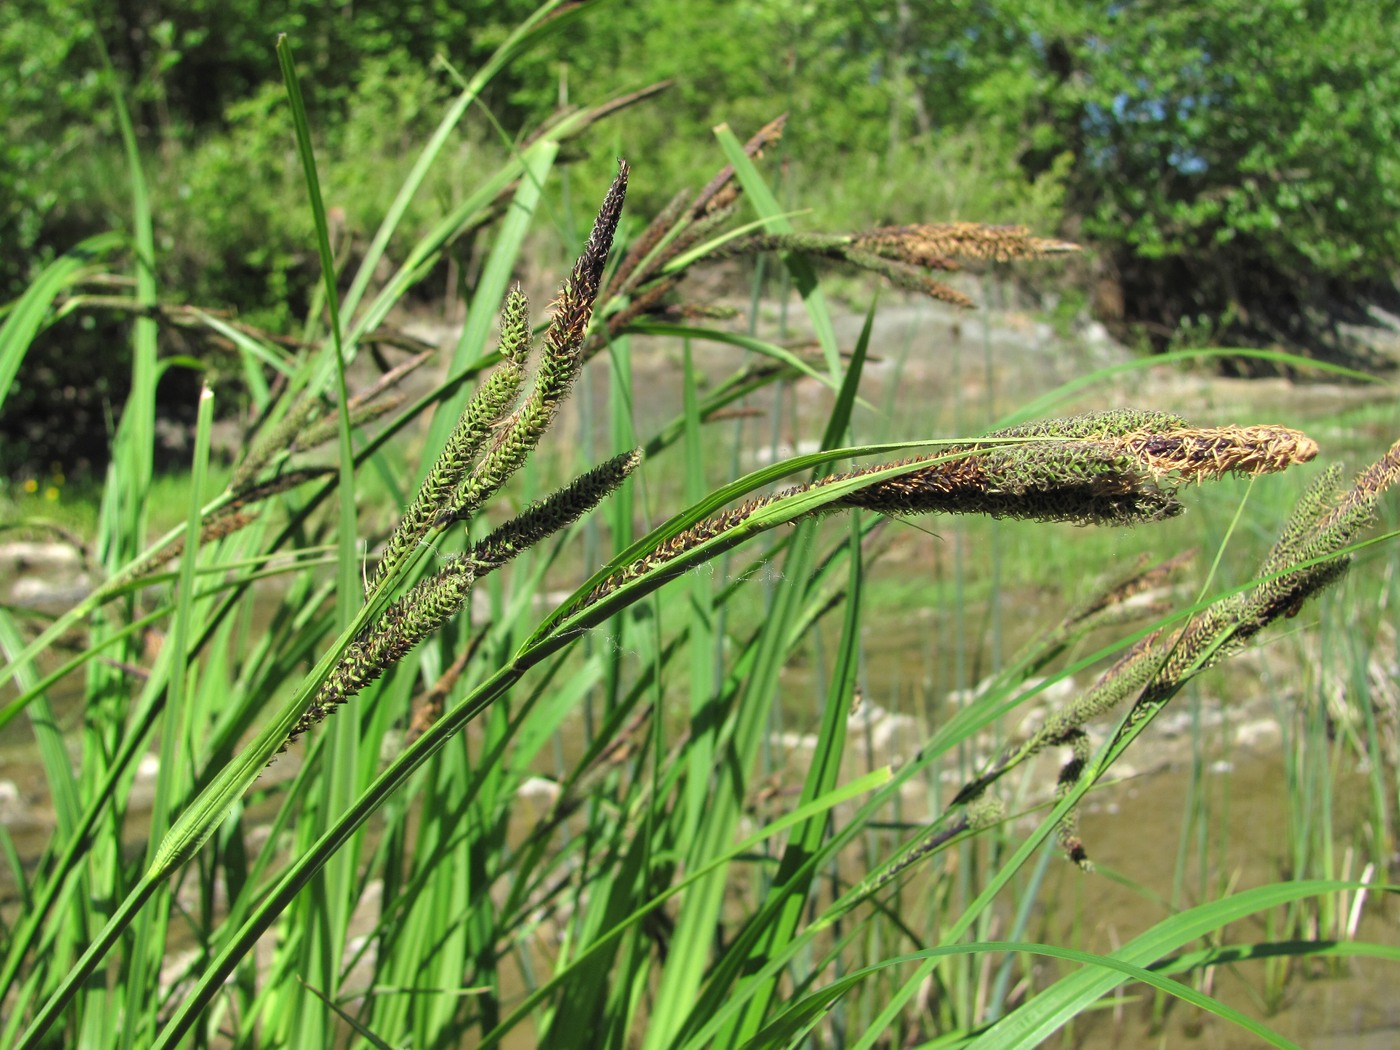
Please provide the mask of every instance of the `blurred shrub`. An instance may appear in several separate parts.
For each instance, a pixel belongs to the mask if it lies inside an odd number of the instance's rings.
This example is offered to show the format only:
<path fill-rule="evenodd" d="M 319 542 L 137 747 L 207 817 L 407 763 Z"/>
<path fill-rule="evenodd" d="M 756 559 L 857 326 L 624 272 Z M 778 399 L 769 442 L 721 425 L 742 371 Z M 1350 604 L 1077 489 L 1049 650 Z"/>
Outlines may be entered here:
<path fill-rule="evenodd" d="M 92 24 L 84 18 L 63 17 L 72 5 L 59 0 L 10 0 L 5 17 L 0 17 L 0 166 L 0 242 L 7 248 L 0 256 L 0 299 L 15 295 L 31 271 L 49 260 L 65 228 L 82 228 L 85 224 L 68 221 L 68 213 L 82 202 L 74 200 L 64 171 L 110 131 L 105 92 L 92 63 Z"/>

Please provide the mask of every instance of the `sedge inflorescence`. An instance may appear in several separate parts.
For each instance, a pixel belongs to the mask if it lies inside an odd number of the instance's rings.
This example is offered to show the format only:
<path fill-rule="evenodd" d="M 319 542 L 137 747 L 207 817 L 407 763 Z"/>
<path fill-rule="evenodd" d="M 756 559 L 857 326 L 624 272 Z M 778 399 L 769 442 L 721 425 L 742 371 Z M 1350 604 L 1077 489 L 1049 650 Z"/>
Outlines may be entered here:
<path fill-rule="evenodd" d="M 524 464 L 566 400 L 583 363 L 585 338 L 625 199 L 629 170 L 624 161 L 603 202 L 587 242 L 556 300 L 541 350 L 539 367 L 529 394 L 521 397 L 532 342 L 527 299 L 517 288 L 508 295 L 502 311 L 499 365 L 485 379 L 467 405 L 441 453 L 390 537 L 368 584 L 371 597 L 397 576 L 430 534 L 472 517 Z M 478 578 L 496 569 L 544 537 L 573 523 L 619 486 L 640 462 L 640 454 L 632 450 L 603 463 L 491 533 L 464 555 L 447 559 L 445 564 L 388 606 L 346 649 L 291 732 L 289 741 L 297 738 L 375 680 L 440 627 L 463 606 Z"/>
<path fill-rule="evenodd" d="M 733 532 L 759 509 L 813 488 L 870 477 L 871 481 L 825 505 L 815 514 L 860 507 L 888 514 L 966 513 L 1078 524 L 1129 525 L 1159 520 L 1181 512 L 1173 490 L 1185 483 L 1217 478 L 1229 473 L 1256 474 L 1278 471 L 1316 456 L 1317 444 L 1298 431 L 1276 426 L 1199 428 L 1172 414 L 1133 410 L 1115 410 L 1037 422 L 996 431 L 975 442 L 957 444 L 929 455 L 828 476 L 811 484 L 746 502 L 687 529 L 599 584 L 579 607 L 583 608 L 689 551 Z M 918 465 L 915 469 L 889 476 L 889 467 Z"/>

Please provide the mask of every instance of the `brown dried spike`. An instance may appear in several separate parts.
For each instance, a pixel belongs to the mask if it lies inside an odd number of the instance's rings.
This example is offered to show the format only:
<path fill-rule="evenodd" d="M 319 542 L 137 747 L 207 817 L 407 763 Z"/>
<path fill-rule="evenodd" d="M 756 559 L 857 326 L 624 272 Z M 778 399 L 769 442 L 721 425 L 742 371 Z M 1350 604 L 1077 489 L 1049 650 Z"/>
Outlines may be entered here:
<path fill-rule="evenodd" d="M 215 517 L 203 526 L 200 536 L 201 542 L 210 542 L 224 538 L 246 527 L 256 519 L 255 515 L 239 512 L 234 512 Z"/>
<path fill-rule="evenodd" d="M 311 467 L 289 471 L 269 480 L 243 490 L 236 499 L 232 501 L 224 508 L 224 512 L 236 510 L 253 503 L 267 499 L 296 487 L 306 482 L 335 474 L 337 470 L 333 467 Z"/>
<path fill-rule="evenodd" d="M 204 522 L 200 531 L 200 543 L 207 543 L 224 538 L 244 528 L 255 520 L 257 516 L 225 508 L 217 514 Z M 169 562 L 183 555 L 185 548 L 185 536 L 179 535 L 164 546 L 122 573 L 123 578 L 137 579 L 150 574 Z"/>
<path fill-rule="evenodd" d="M 857 238 L 857 246 L 916 265 L 941 269 L 953 268 L 952 258 L 968 258 L 1004 262 L 1079 250 L 1079 246 L 1069 242 L 1034 237 L 1024 226 L 992 226 L 975 223 L 950 223 L 946 224 L 921 224 L 880 228 Z"/>
<path fill-rule="evenodd" d="M 967 309 L 975 309 L 975 304 L 972 299 L 948 285 L 931 278 L 925 278 L 922 282 L 919 290 L 931 298 L 948 303 L 952 305 Z"/>
<path fill-rule="evenodd" d="M 1310 461 L 1318 454 L 1318 444 L 1301 432 L 1280 426 L 1258 426 L 1185 429 L 1166 434 L 1141 430 L 1121 437 L 1120 442 L 1157 478 L 1173 475 L 1183 482 L 1218 479 L 1229 473 L 1254 475 L 1281 471 L 1290 466 Z"/>
<path fill-rule="evenodd" d="M 1176 571 L 1185 565 L 1195 557 L 1195 549 L 1190 549 L 1148 568 L 1146 562 L 1148 557 L 1144 554 L 1140 563 L 1140 568 L 1099 595 L 1096 599 L 1069 618 L 1069 623 L 1079 623 L 1113 606 L 1122 604 L 1139 595 L 1164 585 Z"/>
<path fill-rule="evenodd" d="M 574 134 L 616 113 L 662 93 L 674 85 L 675 81 L 671 79 L 664 79 L 617 97 L 584 112 L 581 123 L 574 126 Z"/>
<path fill-rule="evenodd" d="M 628 326 L 642 316 L 654 316 L 660 314 L 665 308 L 661 300 L 679 284 L 679 274 L 655 282 L 636 295 L 625 307 L 608 316 L 604 325 L 594 330 L 585 342 L 580 353 L 581 363 L 590 361 Z"/>
<path fill-rule="evenodd" d="M 697 196 L 690 209 L 691 217 L 698 219 L 730 203 L 739 191 L 730 185 L 734 176 L 733 165 L 726 165 Z M 783 114 L 759 130 L 744 146 L 744 153 L 751 158 L 761 155 L 762 151 L 780 139 L 788 114 Z"/>
<path fill-rule="evenodd" d="M 658 252 L 649 268 L 653 278 L 682 254 L 688 252 L 697 245 L 712 239 L 726 226 L 736 210 L 732 202 L 721 207 L 712 208 L 702 219 L 692 221 Z M 710 260 L 721 257 L 727 252 L 724 247 L 709 253 L 706 258 Z M 684 276 L 684 270 L 675 275 Z"/>
<path fill-rule="evenodd" d="M 901 259 L 891 258 L 867 250 L 849 249 L 844 254 L 844 261 L 885 277 L 898 287 L 964 308 L 971 309 L 975 305 L 970 298 L 947 285 L 929 276 L 925 271 Z"/>
<path fill-rule="evenodd" d="M 679 282 L 679 276 L 671 276 L 655 282 L 636 295 L 624 308 L 609 316 L 606 323 L 606 336 L 597 330 L 585 346 L 583 354 L 584 360 L 589 360 L 607 345 L 608 340 L 619 335 L 625 327 L 645 315 L 655 312 L 667 294 L 674 289 Z"/>

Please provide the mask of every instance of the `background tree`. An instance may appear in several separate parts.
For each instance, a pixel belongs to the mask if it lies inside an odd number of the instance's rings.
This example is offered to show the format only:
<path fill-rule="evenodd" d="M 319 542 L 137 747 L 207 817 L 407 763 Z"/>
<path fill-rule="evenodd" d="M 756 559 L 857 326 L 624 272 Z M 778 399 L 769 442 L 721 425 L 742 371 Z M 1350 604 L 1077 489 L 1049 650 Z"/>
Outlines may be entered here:
<path fill-rule="evenodd" d="M 1333 354 L 1351 352 L 1334 323 L 1393 293 L 1400 252 L 1400 71 L 1400 2 L 1379 0 L 1337 6 L 1313 0 L 1095 1 L 1039 0 L 587 0 L 594 12 L 509 67 L 459 132 L 460 176 L 445 167 L 418 196 L 403 227 L 405 242 L 443 216 L 467 189 L 471 164 L 505 151 L 559 106 L 585 105 L 665 79 L 673 83 L 665 99 L 626 111 L 572 150 L 586 180 L 604 179 L 616 155 L 647 156 L 649 177 L 632 195 L 645 210 L 713 165 L 715 123 L 750 132 L 784 110 L 791 114 L 779 157 L 786 200 L 812 212 L 798 222 L 829 229 L 940 219 L 1015 222 L 1094 245 L 1100 273 L 1068 272 L 1069 299 L 1092 300 L 1125 337 L 1144 333 L 1156 348 L 1186 340 L 1270 343 Z M 473 69 L 534 6 L 533 0 L 330 4 L 307 0 L 159 3 L 149 0 L 13 0 L 0 23 L 0 195 L 0 301 L 11 299 L 38 267 L 88 234 L 128 224 L 123 159 L 111 117 L 109 67 L 132 109 L 151 184 L 161 293 L 170 300 L 238 308 L 243 319 L 291 333 L 317 277 L 271 46 L 280 31 L 294 39 L 319 137 L 318 158 L 329 202 L 344 218 L 349 258 L 379 223 L 461 71 Z M 52 391 L 74 383 L 25 367 L 10 417 L 48 418 Z M 101 332 L 63 342 L 78 375 L 115 340 Z M 66 458 L 62 450 L 16 449 L 14 433 L 0 459 Z M 470 277 L 472 245 L 462 244 L 451 272 Z M 570 216 L 564 182 L 551 186 L 559 216 Z M 106 408 L 94 400 L 86 416 L 101 421 Z M 444 275 L 431 286 L 457 296 Z"/>
<path fill-rule="evenodd" d="M 1390 2 L 1333 5 L 1294 0 L 1066 5 L 1049 0 L 1005 5 L 1020 14 L 1004 66 L 988 74 L 1011 110 L 1022 112 L 1030 135 L 1022 160 L 1033 173 L 1063 154 L 1073 158 L 1067 177 L 1066 212 L 1103 251 L 1120 275 L 1131 320 L 1143 321 L 1159 346 L 1183 323 L 1205 316 L 1220 329 L 1304 347 L 1326 336 L 1318 322 L 1392 277 L 1400 255 L 1400 138 L 1396 137 L 1400 82 L 1393 59 L 1400 41 L 1400 6 Z"/>

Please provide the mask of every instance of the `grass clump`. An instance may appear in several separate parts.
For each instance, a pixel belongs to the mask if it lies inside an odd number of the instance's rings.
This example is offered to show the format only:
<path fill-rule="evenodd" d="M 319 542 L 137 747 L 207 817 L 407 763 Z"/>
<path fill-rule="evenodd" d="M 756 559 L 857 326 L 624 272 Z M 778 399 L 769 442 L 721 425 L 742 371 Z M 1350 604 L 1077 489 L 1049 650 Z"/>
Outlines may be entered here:
<path fill-rule="evenodd" d="M 1145 528 L 1180 511 L 1187 485 L 1293 469 L 1319 454 L 1305 434 L 1271 424 L 1199 426 L 1163 411 L 1116 409 L 999 428 L 983 435 L 891 445 L 858 444 L 852 426 L 870 330 L 848 349 L 836 346 L 813 263 L 836 261 L 948 300 L 937 278 L 959 256 L 1029 259 L 1071 248 L 1002 226 L 928 225 L 828 236 L 792 232 L 754 163 L 783 130 L 776 120 L 743 145 L 720 133 L 729 163 L 700 192 L 680 194 L 649 223 L 623 219 L 630 169 L 622 163 L 538 339 L 512 271 L 572 124 L 565 120 L 528 141 L 449 222 L 412 246 L 386 280 L 375 252 L 346 283 L 335 280 L 324 209 L 312 208 L 327 275 L 325 299 L 295 351 L 247 330 L 231 333 L 254 383 L 258 425 L 227 487 L 205 502 L 213 392 L 202 397 L 185 520 L 154 542 L 115 494 L 139 507 L 150 487 L 149 368 L 118 437 L 97 541 L 108 575 L 90 596 L 48 624 L 0 610 L 9 697 L 0 718 L 29 718 L 57 818 L 40 862 L 11 850 L 24 909 L 7 914 L 0 977 L 7 1045 L 481 1045 L 789 1046 L 815 1030 L 835 1045 L 941 1035 L 1023 1047 L 1132 978 L 1255 1032 L 1264 1026 L 1158 972 L 1213 965 L 1215 956 L 1172 954 L 1248 915 L 1344 888 L 1339 882 L 1293 880 L 1214 900 L 1161 921 L 1095 968 L 990 1010 L 949 1000 L 937 1017 L 915 1005 L 925 978 L 952 984 L 959 957 L 1068 949 L 972 934 L 1048 835 L 1082 861 L 1073 815 L 1084 794 L 1183 684 L 1339 579 L 1396 472 L 1394 448 L 1346 491 L 1332 472 L 1310 492 L 1249 585 L 1201 601 L 1109 649 L 1120 654 L 1101 680 L 920 818 L 894 819 L 907 784 L 935 784 L 1019 702 L 1019 688 L 1095 627 L 1122 627 L 1128 602 L 1181 567 L 1173 558 L 1120 579 L 1037 643 L 980 698 L 889 762 L 851 769 L 847 714 L 860 690 L 862 591 L 882 519 L 943 513 Z M 732 342 L 686 295 L 697 268 L 739 252 L 779 252 L 819 336 L 820 359 L 751 336 L 743 368 L 704 390 L 688 355 L 681 417 L 649 436 L 631 433 L 633 339 L 646 334 Z M 456 234 L 500 220 L 445 377 L 417 399 L 390 393 L 414 358 L 352 396 L 344 372 Z M 826 384 L 835 394 L 819 450 L 707 489 L 720 420 L 797 376 Z M 817 697 L 821 720 L 801 782 L 763 784 L 787 666 L 836 610 L 843 616 Z M 895 906 L 930 857 L 975 839 L 998 845 L 969 896 L 933 886 L 934 923 L 923 929 Z M 607 362 L 608 423 L 580 431 L 571 482 L 540 483 L 531 461 L 594 374 Z M 1030 804 L 989 794 L 1015 766 L 1053 745 L 1072 748 L 1053 809 L 1029 835 L 1007 821 Z M 404 512 L 381 534 L 361 522 L 351 489 L 373 472 L 400 491 Z M 81 667 L 76 771 L 48 693 Z M 1130 712 L 1099 757 L 1088 747 L 1088 723 L 1124 703 Z M 650 506 L 650 471 L 674 471 L 686 506 Z M 289 90 L 313 202 L 320 199 L 305 113 Z M 450 131 L 498 64 L 466 85 L 441 126 Z M 747 615 L 753 574 L 773 568 L 762 616 Z M 502 46 L 502 64 L 544 26 L 549 7 Z M 405 429 L 423 423 L 422 464 L 402 459 Z M 149 797 L 131 789 L 146 754 L 158 756 Z M 441 161 L 445 133 L 425 148 L 415 172 Z M 1304 956 L 1327 946 L 1303 939 L 1269 948 Z M 307 455 L 334 438 L 335 468 Z M 784 800 L 775 816 L 758 816 L 758 795 Z M 0 344 L 0 362 L 26 351 L 26 338 Z M 754 208 L 762 232 L 743 227 L 739 207 Z"/>

